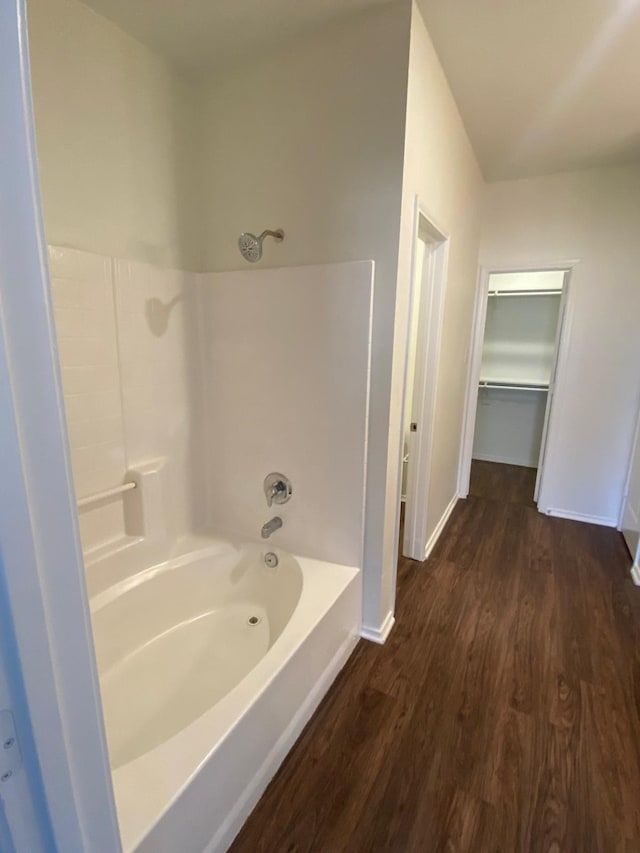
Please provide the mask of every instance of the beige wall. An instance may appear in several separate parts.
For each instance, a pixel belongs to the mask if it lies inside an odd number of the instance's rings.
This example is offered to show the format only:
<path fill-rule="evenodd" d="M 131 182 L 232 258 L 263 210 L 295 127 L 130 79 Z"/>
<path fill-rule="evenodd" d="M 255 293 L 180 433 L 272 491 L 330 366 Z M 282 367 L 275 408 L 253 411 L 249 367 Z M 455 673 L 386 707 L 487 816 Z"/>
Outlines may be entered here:
<path fill-rule="evenodd" d="M 435 225 L 450 237 L 449 260 L 436 396 L 435 426 L 428 506 L 428 535 L 432 532 L 457 490 L 458 467 L 467 373 L 467 359 L 476 283 L 479 234 L 479 208 L 483 179 L 454 100 L 418 8 L 414 3 L 412 16 L 402 213 L 398 273 L 398 301 L 389 441 L 390 461 L 386 492 L 383 580 L 379 605 L 381 616 L 393 606 L 397 547 L 395 534 L 400 465 L 402 397 L 413 229 L 413 212 L 416 195 Z"/>
<path fill-rule="evenodd" d="M 366 259 L 375 260 L 375 280 L 365 557 L 365 625 L 379 625 L 378 591 L 381 568 L 392 356 L 408 54 L 409 5 L 405 2 L 372 9 L 259 62 L 230 71 L 208 82 L 204 88 L 203 139 L 205 155 L 203 220 L 206 269 L 228 270 L 246 267 L 237 250 L 238 233 L 282 226 L 287 235 L 283 244 L 265 243 L 262 266 L 286 266 Z M 274 334 L 286 334 L 286 329 L 274 329 Z"/>
<path fill-rule="evenodd" d="M 192 199 L 196 172 L 193 153 L 192 115 L 193 105 L 192 87 L 175 73 L 168 64 L 118 28 L 75 0 L 29 0 L 28 9 L 33 91 L 42 194 L 48 243 L 192 270 L 200 266 Z"/>
<path fill-rule="evenodd" d="M 640 315 L 640 165 L 574 172 L 487 185 L 483 205 L 481 263 L 489 268 L 501 266 L 525 267 L 578 260 L 570 285 L 566 339 L 568 357 L 558 378 L 559 386 L 547 456 L 542 503 L 563 514 L 602 523 L 617 524 L 640 395 L 640 337 L 637 332 Z"/>

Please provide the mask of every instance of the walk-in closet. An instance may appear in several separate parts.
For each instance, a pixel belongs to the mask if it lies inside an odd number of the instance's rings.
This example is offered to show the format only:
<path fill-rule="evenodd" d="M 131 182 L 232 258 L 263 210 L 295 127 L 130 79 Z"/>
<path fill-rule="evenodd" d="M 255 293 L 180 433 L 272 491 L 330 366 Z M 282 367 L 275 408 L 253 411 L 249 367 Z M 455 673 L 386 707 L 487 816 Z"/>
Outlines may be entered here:
<path fill-rule="evenodd" d="M 542 464 L 546 431 L 552 399 L 554 374 L 566 271 L 560 270 L 538 272 L 494 273 L 490 275 L 472 459 L 498 464 L 506 464 L 536 470 Z M 540 478 L 531 471 L 524 476 L 531 482 L 531 499 L 536 500 Z"/>

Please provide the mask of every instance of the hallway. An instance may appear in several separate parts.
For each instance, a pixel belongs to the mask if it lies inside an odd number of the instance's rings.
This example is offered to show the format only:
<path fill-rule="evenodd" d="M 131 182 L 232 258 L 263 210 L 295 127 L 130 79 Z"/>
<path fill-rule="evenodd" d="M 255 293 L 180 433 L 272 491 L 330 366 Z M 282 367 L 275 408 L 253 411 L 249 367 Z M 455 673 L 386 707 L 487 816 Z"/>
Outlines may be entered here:
<path fill-rule="evenodd" d="M 233 853 L 354 853 L 464 851 L 559 851 L 611 853 L 640 851 L 640 593 L 629 580 L 629 557 L 618 531 L 540 515 L 530 504 L 526 470 L 488 463 L 474 464 L 471 496 L 459 503 L 432 556 L 423 564 L 400 559 L 395 627 L 385 647 L 361 642 L 232 846 Z"/>

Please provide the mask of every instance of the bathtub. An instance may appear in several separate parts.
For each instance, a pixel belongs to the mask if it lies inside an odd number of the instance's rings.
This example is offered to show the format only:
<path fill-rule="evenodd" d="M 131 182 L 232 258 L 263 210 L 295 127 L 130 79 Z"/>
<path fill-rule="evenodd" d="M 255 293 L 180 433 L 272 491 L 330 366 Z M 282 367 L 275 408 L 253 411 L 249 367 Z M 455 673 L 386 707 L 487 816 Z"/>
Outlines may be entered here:
<path fill-rule="evenodd" d="M 143 853 L 215 853 L 226 850 L 276 770 L 356 644 L 360 627 L 361 573 L 355 568 L 292 556 L 270 545 L 239 546 L 210 538 L 167 561 L 129 577 L 96 594 L 91 601 L 92 622 L 115 795 L 123 849 Z"/>

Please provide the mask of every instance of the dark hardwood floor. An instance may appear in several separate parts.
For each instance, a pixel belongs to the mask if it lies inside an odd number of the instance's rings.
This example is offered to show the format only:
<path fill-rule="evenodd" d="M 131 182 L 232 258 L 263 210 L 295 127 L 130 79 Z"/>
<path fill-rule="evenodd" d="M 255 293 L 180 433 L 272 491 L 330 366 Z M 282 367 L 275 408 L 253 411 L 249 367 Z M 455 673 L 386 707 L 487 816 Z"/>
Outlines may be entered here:
<path fill-rule="evenodd" d="M 517 503 L 536 508 L 533 498 L 537 473 L 537 469 L 521 466 L 498 464 L 474 459 L 471 468 L 470 495 L 476 497 L 495 499 L 508 503 Z"/>
<path fill-rule="evenodd" d="M 628 578 L 629 558 L 620 535 L 614 530 L 543 516 L 522 500 L 522 469 L 474 469 L 474 495 L 459 502 L 432 556 L 424 564 L 400 559 L 396 625 L 384 647 L 361 642 L 232 846 L 233 853 L 397 853 L 553 851 L 557 853 L 629 853 L 640 850 L 640 592 Z"/>

